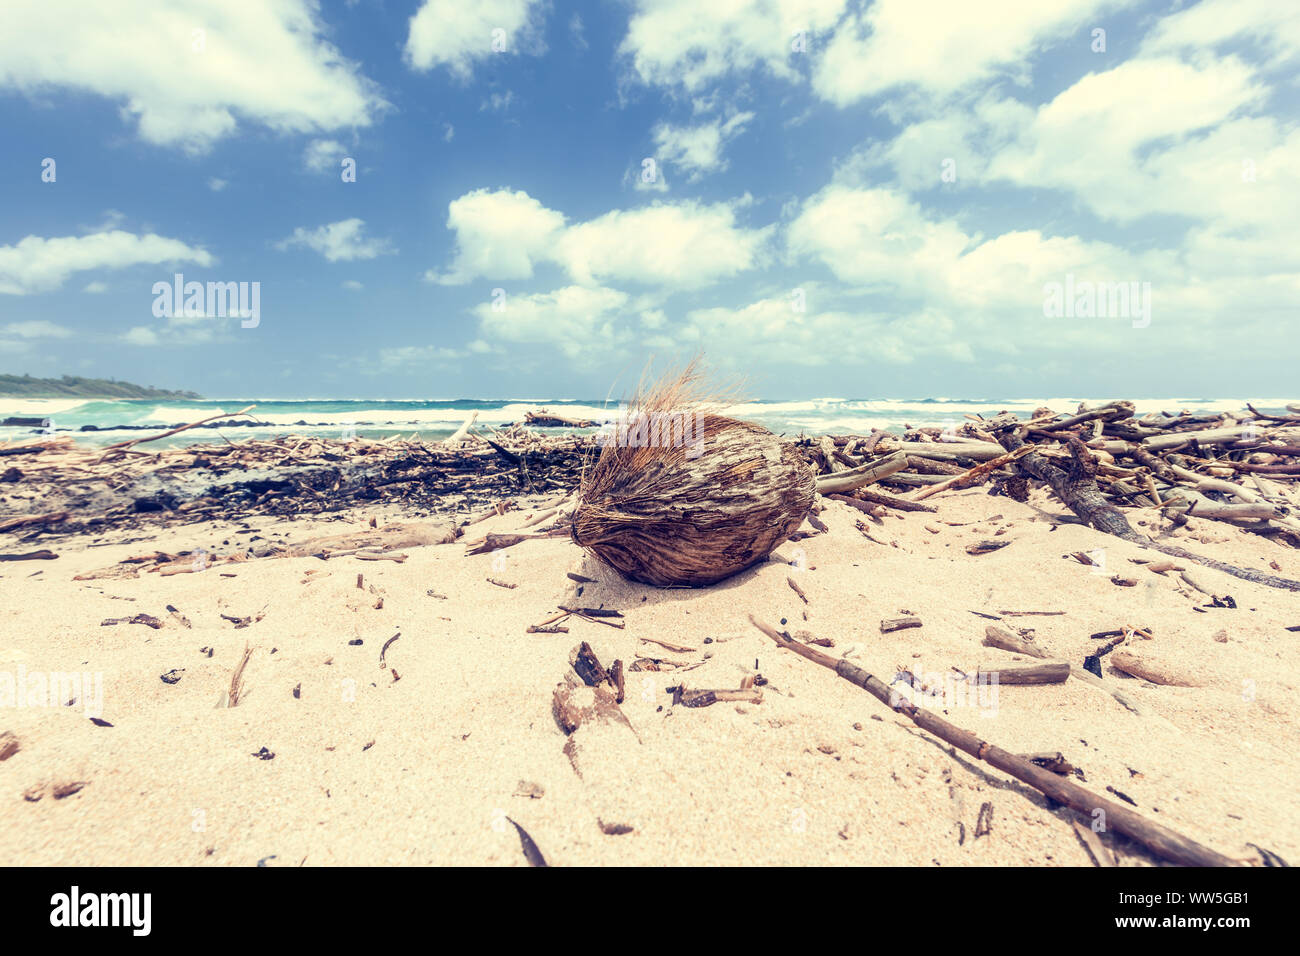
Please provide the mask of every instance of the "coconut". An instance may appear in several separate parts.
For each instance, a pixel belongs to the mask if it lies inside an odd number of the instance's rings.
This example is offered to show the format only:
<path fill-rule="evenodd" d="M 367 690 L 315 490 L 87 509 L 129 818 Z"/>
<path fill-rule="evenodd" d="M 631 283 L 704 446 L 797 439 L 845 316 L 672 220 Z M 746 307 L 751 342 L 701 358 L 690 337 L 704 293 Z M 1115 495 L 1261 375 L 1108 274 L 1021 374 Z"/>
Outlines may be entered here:
<path fill-rule="evenodd" d="M 572 520 L 572 540 L 630 579 L 658 586 L 704 586 L 720 581 L 762 560 L 797 529 L 808 514 L 814 499 L 815 476 L 795 448 L 758 425 L 717 414 L 700 395 L 700 374 L 693 363 L 682 372 L 670 375 L 648 391 L 642 390 L 616 428 L 604 433 L 600 453 L 585 467 Z"/>

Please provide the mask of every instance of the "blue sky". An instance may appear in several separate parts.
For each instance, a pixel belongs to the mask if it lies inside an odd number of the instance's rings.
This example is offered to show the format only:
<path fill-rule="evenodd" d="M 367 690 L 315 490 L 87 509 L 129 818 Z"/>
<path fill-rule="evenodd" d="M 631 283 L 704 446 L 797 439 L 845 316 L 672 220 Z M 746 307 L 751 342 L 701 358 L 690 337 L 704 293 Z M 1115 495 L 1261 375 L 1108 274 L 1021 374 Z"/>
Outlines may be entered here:
<path fill-rule="evenodd" d="M 757 397 L 1277 396 L 1295 392 L 1300 364 L 1300 166 L 1300 6 L 1267 0 L 1203 0 L 1199 3 L 847 0 L 553 2 L 417 0 L 130 3 L 10 0 L 0 55 L 0 371 L 107 376 L 223 397 L 601 397 L 634 382 L 645 362 L 704 353 L 714 367 L 743 374 Z M 258 282 L 258 318 L 155 313 L 155 282 Z M 1049 315 L 1046 290 L 1108 284 L 1095 310 Z"/>

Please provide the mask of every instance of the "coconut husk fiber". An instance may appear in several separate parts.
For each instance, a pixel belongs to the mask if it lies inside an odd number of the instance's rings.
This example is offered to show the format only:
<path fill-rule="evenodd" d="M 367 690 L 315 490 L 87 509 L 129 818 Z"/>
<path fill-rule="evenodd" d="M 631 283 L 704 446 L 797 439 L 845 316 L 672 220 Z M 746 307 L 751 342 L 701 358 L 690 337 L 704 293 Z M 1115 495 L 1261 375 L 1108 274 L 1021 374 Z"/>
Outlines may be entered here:
<path fill-rule="evenodd" d="M 659 586 L 702 586 L 714 584 L 762 560 L 801 525 L 813 504 L 816 478 L 793 446 L 755 424 L 716 414 L 717 398 L 705 391 L 696 362 L 681 371 L 669 373 L 632 400 L 624 425 L 608 435 L 599 454 L 584 470 L 572 523 L 572 540 L 630 579 Z"/>

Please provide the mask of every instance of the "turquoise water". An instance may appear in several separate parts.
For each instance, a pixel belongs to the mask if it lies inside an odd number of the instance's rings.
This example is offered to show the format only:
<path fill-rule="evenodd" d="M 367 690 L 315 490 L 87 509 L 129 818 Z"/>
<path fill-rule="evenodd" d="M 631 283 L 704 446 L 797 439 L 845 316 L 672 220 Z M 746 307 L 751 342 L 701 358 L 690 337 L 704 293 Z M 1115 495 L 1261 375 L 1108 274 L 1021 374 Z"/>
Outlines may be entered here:
<path fill-rule="evenodd" d="M 618 418 L 619 404 L 579 400 L 504 400 L 386 401 L 340 400 L 333 401 L 179 400 L 88 401 L 75 399 L 0 399 L 0 421 L 9 416 L 49 418 L 53 434 L 71 434 L 79 441 L 102 444 L 125 440 L 218 414 L 232 415 L 247 405 L 256 405 L 248 417 L 259 423 L 251 427 L 197 428 L 167 440 L 167 445 L 220 440 L 219 434 L 232 440 L 293 434 L 343 437 L 352 433 L 365 437 L 413 436 L 428 440 L 444 438 L 458 428 L 470 411 L 478 411 L 479 426 L 498 426 L 524 419 L 525 412 L 544 408 L 566 417 L 604 421 Z M 795 401 L 752 401 L 733 406 L 728 413 L 784 434 L 867 434 L 874 428 L 901 429 L 904 425 L 945 427 L 962 423 L 967 415 L 991 416 L 1004 409 L 1028 419 L 1042 405 L 1061 412 L 1074 412 L 1081 398 L 996 400 L 934 398 L 917 400 L 821 398 Z M 1280 411 L 1290 399 L 1244 399 L 1169 398 L 1136 401 L 1139 415 L 1154 411 L 1218 412 L 1243 410 L 1247 401 L 1264 411 Z M 0 441 L 28 439 L 35 431 L 29 427 L 0 427 Z M 80 431 L 86 424 L 98 427 L 99 431 Z M 1092 405 L 1105 397 L 1086 400 Z"/>

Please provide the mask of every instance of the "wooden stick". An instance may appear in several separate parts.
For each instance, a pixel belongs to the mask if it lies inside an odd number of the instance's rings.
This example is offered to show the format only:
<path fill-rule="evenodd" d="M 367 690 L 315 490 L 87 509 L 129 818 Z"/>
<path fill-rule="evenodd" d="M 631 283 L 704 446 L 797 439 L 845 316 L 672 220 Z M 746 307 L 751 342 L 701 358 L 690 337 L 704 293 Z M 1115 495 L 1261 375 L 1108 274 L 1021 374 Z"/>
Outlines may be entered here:
<path fill-rule="evenodd" d="M 1015 754 L 993 745 L 916 705 L 902 695 L 895 695 L 885 683 L 847 660 L 838 660 L 817 650 L 797 643 L 750 615 L 750 621 L 778 645 L 833 671 L 842 678 L 865 690 L 894 711 L 906 716 L 917 726 L 947 743 L 1035 788 L 1057 802 L 1090 816 L 1098 809 L 1104 812 L 1107 825 L 1146 847 L 1159 857 L 1181 865 L 1225 867 L 1242 865 L 1244 861 L 1235 860 L 1144 817 L 1125 805 L 1106 799 Z"/>
<path fill-rule="evenodd" d="M 1143 440 L 1142 445 L 1151 452 L 1166 451 L 1180 446 L 1187 441 L 1195 440 L 1197 444 L 1203 447 L 1215 445 L 1230 444 L 1243 440 L 1243 428 L 1240 424 L 1230 427 L 1184 431 L 1158 435 Z M 1258 437 L 1262 439 L 1276 436 L 1288 440 L 1300 436 L 1300 431 L 1293 429 L 1263 429 L 1258 432 Z"/>
<path fill-rule="evenodd" d="M 469 431 L 475 422 L 478 416 L 478 411 L 476 410 L 470 413 L 464 422 L 453 434 L 443 441 L 443 444 L 449 446 L 458 444 L 469 437 Z"/>
<path fill-rule="evenodd" d="M 1071 666 L 1068 661 L 1044 659 L 1042 663 L 1032 664 L 1015 664 L 999 666 L 981 666 L 977 671 L 976 680 L 985 683 L 994 683 L 1010 685 L 1033 685 L 1063 683 L 1071 674 Z"/>
<path fill-rule="evenodd" d="M 252 655 L 253 648 L 246 644 L 240 661 L 233 672 L 226 698 L 226 706 L 230 708 L 236 707 L 241 698 L 243 690 L 243 673 Z"/>
<path fill-rule="evenodd" d="M 880 632 L 883 634 L 905 629 L 918 627 L 922 627 L 922 621 L 917 617 L 912 616 L 893 619 L 886 619 L 881 621 L 880 626 Z"/>
<path fill-rule="evenodd" d="M 224 412 L 150 436 L 134 439 L 108 446 L 104 450 L 105 452 L 113 450 L 129 448 L 137 444 L 158 440 L 215 420 L 236 417 L 246 414 L 254 408 L 257 404 L 252 404 L 231 415 Z"/>
<path fill-rule="evenodd" d="M 1106 658 L 1112 666 L 1127 674 L 1156 684 L 1168 686 L 1195 687 L 1200 685 L 1168 665 L 1167 663 L 1125 650 L 1117 650 Z"/>
<path fill-rule="evenodd" d="M 982 645 L 1045 660 L 1048 656 L 1044 650 L 1005 630 L 994 625 L 988 625 Z M 1131 712 L 1140 716 L 1146 716 L 1138 704 L 1124 692 L 1113 688 L 1100 678 L 1082 668 L 1070 664 L 1070 676 L 1110 695 L 1119 703 Z M 1171 724 L 1167 724 L 1171 729 L 1178 730 Z"/>
<path fill-rule="evenodd" d="M 719 702 L 736 701 L 751 703 L 761 703 L 763 698 L 761 688 L 725 689 L 688 689 L 683 686 L 679 686 L 674 696 L 674 703 L 689 708 L 703 708 Z"/>
<path fill-rule="evenodd" d="M 849 471 L 840 472 L 833 475 L 818 477 L 816 484 L 817 492 L 824 495 L 849 491 L 873 483 L 898 472 L 906 467 L 906 454 L 898 452 Z"/>
<path fill-rule="evenodd" d="M 984 478 L 990 473 L 1003 465 L 1013 462 L 1034 450 L 1032 446 L 1026 445 L 1021 448 L 980 464 L 940 484 L 929 486 L 911 498 L 912 502 L 918 502 L 939 492 L 953 488 L 962 488 Z"/>
<path fill-rule="evenodd" d="M 856 489 L 853 497 L 834 494 L 827 496 L 833 499 L 863 510 L 862 502 L 869 502 L 897 510 L 909 512 L 925 512 L 934 513 L 938 510 L 932 506 L 918 503 L 907 499 L 901 498 L 871 489 Z"/>
<path fill-rule="evenodd" d="M 697 648 L 671 643 L 660 639 L 641 636 L 640 640 L 656 644 L 671 651 L 682 653 L 688 653 L 695 652 Z"/>
<path fill-rule="evenodd" d="M 994 443 L 979 441 L 957 442 L 924 442 L 890 441 L 884 444 L 884 449 L 897 453 L 944 460 L 963 457 L 981 461 L 996 459 L 1004 454 L 1004 450 Z"/>

